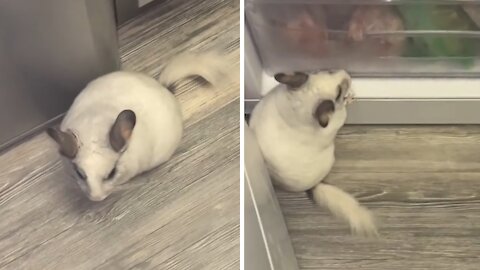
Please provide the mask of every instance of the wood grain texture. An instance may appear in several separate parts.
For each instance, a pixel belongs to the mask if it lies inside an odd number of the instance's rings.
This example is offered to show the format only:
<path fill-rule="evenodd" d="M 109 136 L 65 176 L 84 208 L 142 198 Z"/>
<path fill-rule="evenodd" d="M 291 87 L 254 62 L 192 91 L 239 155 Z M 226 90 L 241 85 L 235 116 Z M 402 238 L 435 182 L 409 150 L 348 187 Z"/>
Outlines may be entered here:
<path fill-rule="evenodd" d="M 381 238 L 377 239 L 364 239 L 350 236 L 348 226 L 332 217 L 327 211 L 314 205 L 305 194 L 277 191 L 301 269 L 467 269 L 477 269 L 480 264 L 480 126 L 346 126 L 339 134 L 336 145 L 336 164 L 326 181 L 354 194 L 363 204 L 373 211 L 379 221 Z"/>
<path fill-rule="evenodd" d="M 177 91 L 184 113 L 186 127 L 182 144 L 172 159 L 158 168 L 135 178 L 119 192 L 99 203 L 89 202 L 63 170 L 55 145 L 45 134 L 41 134 L 2 154 L 0 160 L 0 269 L 211 269 L 239 269 L 239 263 L 239 9 L 239 1 L 166 1 L 119 28 L 122 59 L 126 69 L 141 71 L 156 77 L 163 64 L 173 56 L 187 50 L 222 49 L 231 65 L 228 83 L 219 88 L 199 88 L 197 83 L 188 81 L 180 85 Z"/>

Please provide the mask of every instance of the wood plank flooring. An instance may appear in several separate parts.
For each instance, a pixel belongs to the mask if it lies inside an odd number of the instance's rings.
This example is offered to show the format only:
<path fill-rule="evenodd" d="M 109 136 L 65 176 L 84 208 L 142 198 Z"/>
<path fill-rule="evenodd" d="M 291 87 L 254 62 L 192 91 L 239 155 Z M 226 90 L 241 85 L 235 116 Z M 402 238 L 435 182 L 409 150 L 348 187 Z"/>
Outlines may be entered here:
<path fill-rule="evenodd" d="M 49 269 L 239 269 L 239 42 L 239 1 L 171 1 L 163 2 L 152 9 L 122 26 L 119 30 L 122 58 L 125 69 L 141 71 L 156 77 L 163 64 L 174 55 L 186 51 L 199 51 L 219 49 L 225 52 L 231 65 L 231 81 L 219 89 L 201 88 L 194 82 L 183 83 L 176 91 L 183 108 L 186 127 L 182 144 L 172 159 L 164 165 L 133 180 L 120 192 L 99 203 L 90 202 L 80 192 L 62 169 L 55 145 L 42 133 L 0 155 L 0 269 Z"/>
<path fill-rule="evenodd" d="M 335 219 L 326 211 L 314 205 L 305 194 L 277 191 L 294 247 L 301 269 L 368 269 L 372 270 L 399 269 L 479 269 L 480 262 L 480 126 L 346 126 L 339 134 L 336 146 L 337 161 L 327 181 L 357 196 L 364 205 L 371 209 L 380 221 L 380 239 L 363 239 L 350 236 L 347 225 Z"/>

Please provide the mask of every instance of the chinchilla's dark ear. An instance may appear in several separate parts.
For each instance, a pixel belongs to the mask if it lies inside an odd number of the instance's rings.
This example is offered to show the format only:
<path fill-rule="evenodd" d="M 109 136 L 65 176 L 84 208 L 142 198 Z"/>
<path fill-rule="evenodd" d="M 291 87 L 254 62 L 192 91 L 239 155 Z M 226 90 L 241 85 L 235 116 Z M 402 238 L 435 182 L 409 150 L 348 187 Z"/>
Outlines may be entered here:
<path fill-rule="evenodd" d="M 329 100 L 323 100 L 317 107 L 314 112 L 314 118 L 319 122 L 320 126 L 324 128 L 328 126 L 330 119 L 331 116 L 335 110 L 335 105 L 333 101 Z"/>
<path fill-rule="evenodd" d="M 291 89 L 296 89 L 302 86 L 308 79 L 308 74 L 300 72 L 296 72 L 293 74 L 289 74 L 279 73 L 274 76 L 277 81 L 288 86 Z"/>
<path fill-rule="evenodd" d="M 136 123 L 136 117 L 135 113 L 131 110 L 125 110 L 120 112 L 110 130 L 109 135 L 110 144 L 114 151 L 119 152 L 123 151 L 127 143 L 131 136 Z"/>
<path fill-rule="evenodd" d="M 70 131 L 68 131 L 64 132 L 57 128 L 49 127 L 46 132 L 59 146 L 61 154 L 71 159 L 75 158 L 76 155 L 78 150 L 78 145 L 77 140 L 74 134 Z"/>

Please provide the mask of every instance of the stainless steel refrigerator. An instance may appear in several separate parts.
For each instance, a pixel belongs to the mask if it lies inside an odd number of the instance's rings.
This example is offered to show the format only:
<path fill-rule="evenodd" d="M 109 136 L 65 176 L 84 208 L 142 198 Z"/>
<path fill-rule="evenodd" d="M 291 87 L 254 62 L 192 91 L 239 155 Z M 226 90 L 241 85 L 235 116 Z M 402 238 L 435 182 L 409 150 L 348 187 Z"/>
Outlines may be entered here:
<path fill-rule="evenodd" d="M 74 98 L 87 82 L 98 76 L 120 68 L 120 62 L 117 42 L 114 4 L 112 0 L 1 0 L 0 5 L 0 150 L 39 129 L 59 117 L 67 110 Z"/>

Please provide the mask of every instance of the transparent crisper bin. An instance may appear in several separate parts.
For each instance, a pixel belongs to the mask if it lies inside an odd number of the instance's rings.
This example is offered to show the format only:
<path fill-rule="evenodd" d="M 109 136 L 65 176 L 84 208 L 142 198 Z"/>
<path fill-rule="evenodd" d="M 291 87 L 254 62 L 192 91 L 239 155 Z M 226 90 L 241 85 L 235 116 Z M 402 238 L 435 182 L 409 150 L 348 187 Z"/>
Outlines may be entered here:
<path fill-rule="evenodd" d="M 248 26 L 266 72 L 272 74 L 279 72 L 310 71 L 329 69 L 346 69 L 355 76 L 379 76 L 410 77 L 427 76 L 450 77 L 480 77 L 480 1 L 414 0 L 298 0 L 247 0 L 245 6 Z"/>

